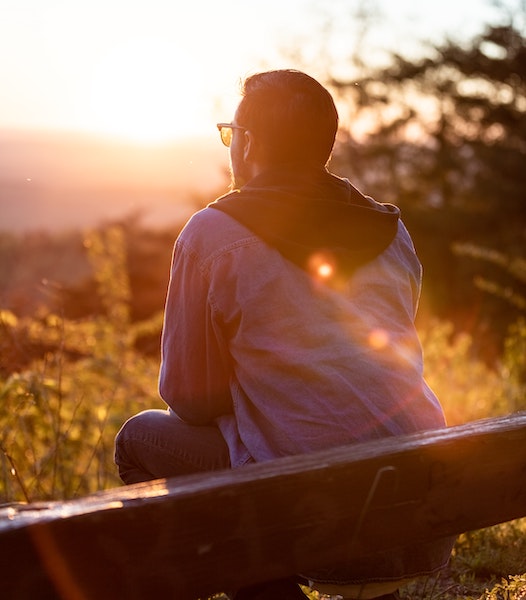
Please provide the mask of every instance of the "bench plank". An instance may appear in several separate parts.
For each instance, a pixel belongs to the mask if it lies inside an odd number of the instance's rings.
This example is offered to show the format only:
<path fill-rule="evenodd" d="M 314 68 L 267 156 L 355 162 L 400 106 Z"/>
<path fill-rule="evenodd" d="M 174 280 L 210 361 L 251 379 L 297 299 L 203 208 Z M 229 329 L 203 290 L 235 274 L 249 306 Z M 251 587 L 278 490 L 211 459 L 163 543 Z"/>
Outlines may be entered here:
<path fill-rule="evenodd" d="M 186 600 L 256 582 L 275 578 L 396 547 L 436 539 L 526 516 L 526 412 L 425 433 L 386 439 L 258 464 L 235 470 L 163 480 L 105 491 L 79 500 L 0 509 L 0 572 L 3 595 L 14 600 L 63 597 L 71 600 L 169 597 Z"/>

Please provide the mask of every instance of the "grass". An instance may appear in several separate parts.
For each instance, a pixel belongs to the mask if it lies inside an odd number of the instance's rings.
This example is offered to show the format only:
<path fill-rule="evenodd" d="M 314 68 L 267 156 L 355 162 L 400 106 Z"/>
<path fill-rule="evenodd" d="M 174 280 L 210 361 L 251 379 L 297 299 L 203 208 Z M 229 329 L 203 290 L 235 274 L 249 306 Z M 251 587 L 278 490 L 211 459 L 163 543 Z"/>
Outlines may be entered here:
<path fill-rule="evenodd" d="M 157 314 L 147 320 L 132 322 L 129 309 L 130 291 L 122 231 L 117 227 L 87 236 L 85 246 L 97 279 L 98 293 L 105 312 L 93 317 L 73 320 L 45 311 L 21 318 L 6 310 L 0 310 L 0 352 L 7 357 L 11 351 L 35 353 L 34 359 L 22 370 L 8 364 L 0 364 L 0 400 L 3 410 L 0 416 L 0 503 L 73 498 L 102 489 L 120 485 L 113 462 L 113 440 L 120 426 L 128 416 L 143 409 L 163 405 L 157 395 L 158 359 L 146 356 L 136 350 L 138 338 L 160 332 L 162 314 Z M 426 359 L 426 377 L 441 399 L 449 424 L 458 424 L 485 417 L 502 415 L 526 408 L 526 320 L 520 319 L 510 330 L 502 358 L 496 367 L 491 368 L 474 357 L 473 342 L 469 335 L 456 333 L 450 323 L 434 322 L 421 333 Z M 442 600 L 464 599 L 497 600 L 526 598 L 526 518 L 460 536 L 449 567 L 437 577 L 419 581 L 401 590 L 401 599 Z"/>

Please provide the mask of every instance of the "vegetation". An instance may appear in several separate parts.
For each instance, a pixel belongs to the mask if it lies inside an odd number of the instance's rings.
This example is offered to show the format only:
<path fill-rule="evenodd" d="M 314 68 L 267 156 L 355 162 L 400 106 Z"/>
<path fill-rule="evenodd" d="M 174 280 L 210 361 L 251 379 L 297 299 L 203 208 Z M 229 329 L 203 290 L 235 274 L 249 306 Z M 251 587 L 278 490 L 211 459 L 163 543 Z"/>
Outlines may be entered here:
<path fill-rule="evenodd" d="M 146 319 L 132 320 L 130 307 L 132 296 L 126 258 L 126 236 L 123 227 L 115 226 L 86 235 L 85 248 L 94 273 L 101 312 L 73 320 L 47 310 L 22 318 L 5 309 L 0 312 L 1 342 L 7 352 L 14 347 L 32 349 L 33 359 L 21 369 L 10 368 L 4 361 L 0 378 L 0 398 L 4 408 L 0 417 L 0 502 L 8 502 L 71 498 L 120 484 L 113 463 L 113 440 L 118 429 L 127 417 L 141 409 L 163 405 L 156 394 L 158 356 L 146 353 L 136 344 L 144 336 L 159 337 L 162 312 L 156 311 Z M 492 367 L 472 356 L 473 339 L 466 333 L 456 333 L 451 323 L 438 321 L 430 323 L 421 333 L 427 361 L 427 379 L 441 397 L 449 422 L 455 424 L 490 416 L 502 415 L 526 408 L 525 358 L 526 354 L 526 320 L 520 319 L 510 328 L 506 341 L 506 350 L 497 366 Z M 422 582 L 404 591 L 404 598 L 483 598 L 487 600 L 521 597 L 524 579 L 513 574 L 526 572 L 526 519 L 471 533 L 460 536 L 450 568 L 436 579 Z"/>
<path fill-rule="evenodd" d="M 317 36 L 319 51 L 303 59 L 310 73 L 314 68 L 335 93 L 340 108 L 341 127 L 331 166 L 337 173 L 350 178 L 361 190 L 381 201 L 399 205 L 427 272 L 421 312 L 451 321 L 456 328 L 474 335 L 478 353 L 490 362 L 499 356 L 508 328 L 522 312 L 526 295 L 525 254 L 526 207 L 524 162 L 526 151 L 526 6 L 522 0 L 509 0 L 493 3 L 498 16 L 470 39 L 447 39 L 438 43 L 422 42 L 418 54 L 386 53 L 371 64 L 371 55 L 376 56 L 367 36 L 382 18 L 366 2 L 350 4 L 347 15 L 340 5 L 325 6 L 326 18 Z M 500 257 L 499 265 L 493 260 L 481 260 L 481 253 Z M 302 61 L 300 46 L 296 44 L 292 54 L 296 60 Z M 514 269 L 520 267 L 523 275 L 517 280 Z"/>
<path fill-rule="evenodd" d="M 112 458 L 113 438 L 125 418 L 140 409 L 162 404 L 156 395 L 157 360 L 135 350 L 135 344 L 141 336 L 158 334 L 161 326 L 161 311 L 147 319 L 132 323 L 130 319 L 130 291 L 122 229 L 112 227 L 103 232 L 95 232 L 87 236 L 85 243 L 94 272 L 103 313 L 75 320 L 69 319 L 47 311 L 33 316 L 19 318 L 6 309 L 0 312 L 1 340 L 6 354 L 11 350 L 28 348 L 36 357 L 22 370 L 9 372 L 9 364 L 3 364 L 4 373 L 0 383 L 0 398 L 3 408 L 0 424 L 2 472 L 0 483 L 0 496 L 3 502 L 69 498 L 119 484 Z"/>
<path fill-rule="evenodd" d="M 349 52 L 354 76 L 346 77 L 324 64 L 317 65 L 346 109 L 332 167 L 375 198 L 400 205 L 425 268 L 425 286 L 418 325 L 426 357 L 426 377 L 441 399 L 450 425 L 526 409 L 526 287 L 524 161 L 526 150 L 526 45 L 524 33 L 526 10 L 519 0 L 517 11 L 503 13 L 501 22 L 487 27 L 471 40 L 447 40 L 416 60 L 394 54 L 380 69 L 364 64 L 359 51 Z M 111 226 L 86 234 L 0 236 L 0 440 L 0 503 L 71 498 L 120 484 L 113 463 L 113 439 L 126 417 L 144 408 L 163 406 L 156 393 L 159 356 L 159 339 L 171 248 L 176 231 L 146 232 L 132 218 L 117 226 Z M 402 598 L 504 600 L 526 598 L 526 519 L 460 535 L 448 570 L 402 590 Z M 320 51 L 317 56 L 333 61 L 329 51 Z"/>

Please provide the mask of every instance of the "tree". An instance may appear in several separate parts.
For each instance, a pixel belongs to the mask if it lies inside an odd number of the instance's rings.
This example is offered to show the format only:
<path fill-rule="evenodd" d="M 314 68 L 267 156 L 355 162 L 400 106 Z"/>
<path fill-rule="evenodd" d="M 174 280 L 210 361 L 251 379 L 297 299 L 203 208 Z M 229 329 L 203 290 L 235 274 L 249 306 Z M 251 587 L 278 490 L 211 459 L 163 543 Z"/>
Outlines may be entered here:
<path fill-rule="evenodd" d="M 442 45 L 430 49 L 427 56 L 413 60 L 394 53 L 387 68 L 368 68 L 361 77 L 349 79 L 332 77 L 330 84 L 339 98 L 344 98 L 346 127 L 342 130 L 333 161 L 333 169 L 353 179 L 366 192 L 383 201 L 392 201 L 401 206 L 427 270 L 428 296 L 432 311 L 452 318 L 462 326 L 475 324 L 477 333 L 488 326 L 502 333 L 516 314 L 512 308 L 503 310 L 502 295 L 489 297 L 487 292 L 473 286 L 473 281 L 495 281 L 500 290 L 519 285 L 514 296 L 525 296 L 524 283 L 513 278 L 508 269 L 496 268 L 493 261 L 474 261 L 475 252 L 457 252 L 469 246 L 492 249 L 515 263 L 525 258 L 526 214 L 526 41 L 524 33 L 526 10 L 523 2 L 522 10 L 513 14 L 503 11 L 503 22 L 485 26 L 482 32 L 467 41 L 446 40 Z"/>

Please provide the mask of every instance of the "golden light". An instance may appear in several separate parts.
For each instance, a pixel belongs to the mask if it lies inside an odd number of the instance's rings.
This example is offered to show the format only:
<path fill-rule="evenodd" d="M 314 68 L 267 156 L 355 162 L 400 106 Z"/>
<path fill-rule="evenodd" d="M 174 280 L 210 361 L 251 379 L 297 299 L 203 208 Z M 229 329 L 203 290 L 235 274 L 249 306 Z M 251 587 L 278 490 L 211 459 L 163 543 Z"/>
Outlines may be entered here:
<path fill-rule="evenodd" d="M 323 280 L 327 280 L 334 276 L 335 270 L 334 262 L 331 256 L 323 251 L 312 255 L 309 259 L 309 271 L 316 277 Z"/>
<path fill-rule="evenodd" d="M 195 68 L 177 45 L 150 38 L 141 38 L 116 47 L 101 57 L 95 67 L 91 82 L 91 115 L 87 115 L 92 124 L 92 129 L 105 134 L 124 138 L 138 142 L 162 142 L 178 137 L 194 134 L 204 127 L 203 115 L 206 111 L 205 103 L 211 100 L 199 91 L 199 78 Z"/>
<path fill-rule="evenodd" d="M 370 331 L 368 338 L 368 342 L 371 348 L 377 350 L 381 350 L 387 347 L 389 343 L 389 335 L 384 329 L 378 328 Z"/>
<path fill-rule="evenodd" d="M 332 276 L 334 270 L 332 265 L 328 262 L 324 262 L 319 265 L 317 270 L 318 274 L 322 279 L 326 279 Z"/>

